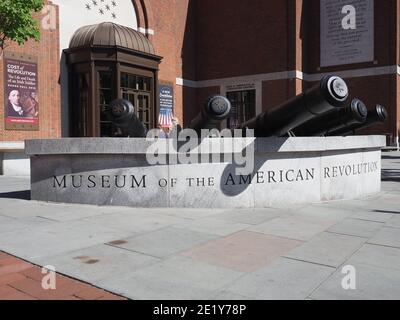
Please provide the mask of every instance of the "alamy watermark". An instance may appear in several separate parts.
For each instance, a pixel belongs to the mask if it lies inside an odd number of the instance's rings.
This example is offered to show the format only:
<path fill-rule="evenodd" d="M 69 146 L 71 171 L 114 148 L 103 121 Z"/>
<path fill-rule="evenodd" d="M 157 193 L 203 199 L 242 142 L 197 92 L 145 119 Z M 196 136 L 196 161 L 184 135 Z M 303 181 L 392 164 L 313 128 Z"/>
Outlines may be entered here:
<path fill-rule="evenodd" d="M 342 9 L 342 14 L 346 15 L 345 16 L 342 20 L 341 25 L 342 23 L 342 28 L 345 30 L 355 30 L 357 27 L 356 8 L 352 5 L 345 5 Z"/>
<path fill-rule="evenodd" d="M 342 279 L 341 284 L 343 289 L 346 290 L 356 290 L 356 269 L 354 266 L 350 265 L 347 265 L 342 268 L 342 274 L 345 274 L 345 277 Z"/>
<path fill-rule="evenodd" d="M 43 30 L 56 30 L 57 26 L 57 10 L 55 6 L 53 5 L 45 5 L 42 10 L 41 12 L 42 16 L 40 23 Z"/>
<path fill-rule="evenodd" d="M 54 266 L 50 265 L 47 265 L 42 268 L 41 273 L 44 274 L 41 284 L 43 290 L 56 290 L 56 269 Z"/>
<path fill-rule="evenodd" d="M 147 160 L 150 165 L 185 164 L 212 163 L 227 163 L 235 165 L 235 174 L 240 175 L 250 175 L 254 170 L 255 147 L 254 130 L 247 130 L 245 139 L 243 137 L 243 130 L 239 129 L 235 130 L 225 129 L 221 131 L 215 129 L 211 130 L 201 130 L 200 137 L 195 130 L 189 129 L 185 129 L 179 132 L 174 130 L 169 140 L 160 138 L 160 131 L 156 129 L 149 131 L 146 140 L 152 144 L 147 148 L 146 156 Z"/>

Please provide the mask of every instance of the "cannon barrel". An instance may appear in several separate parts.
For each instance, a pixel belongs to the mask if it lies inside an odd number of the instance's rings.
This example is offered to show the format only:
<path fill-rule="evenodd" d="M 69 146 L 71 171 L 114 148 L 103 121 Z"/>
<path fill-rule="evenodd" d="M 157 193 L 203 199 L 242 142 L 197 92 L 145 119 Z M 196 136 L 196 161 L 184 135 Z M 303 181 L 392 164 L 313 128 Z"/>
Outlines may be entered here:
<path fill-rule="evenodd" d="M 316 116 L 320 115 L 332 110 L 344 107 L 347 102 L 349 92 L 346 82 L 338 76 L 325 76 L 317 85 L 278 106 L 273 108 L 269 111 L 263 113 L 241 125 L 242 129 L 254 129 L 256 137 L 277 136 L 284 136 L 293 129 L 303 124 Z"/>
<path fill-rule="evenodd" d="M 218 127 L 219 124 L 229 116 L 232 107 L 230 101 L 226 98 L 222 96 L 214 96 L 209 98 L 203 106 L 200 112 L 191 122 L 188 128 L 192 129 L 200 133 L 202 129 L 208 129 L 210 130 Z"/>
<path fill-rule="evenodd" d="M 144 125 L 136 115 L 134 107 L 130 101 L 123 99 L 116 99 L 110 103 L 110 110 L 109 115 L 111 120 L 113 124 L 119 128 L 122 132 L 123 136 L 130 137 L 146 137 L 147 131 L 146 127 Z"/>
<path fill-rule="evenodd" d="M 355 133 L 355 131 L 369 127 L 374 125 L 378 123 L 384 123 L 388 117 L 388 113 L 385 107 L 381 105 L 377 105 L 372 109 L 368 111 L 367 119 L 364 123 L 360 124 L 355 124 L 352 126 L 332 131 L 329 134 L 329 136 L 343 136 L 350 135 Z"/>
<path fill-rule="evenodd" d="M 364 124 L 367 118 L 368 111 L 365 105 L 361 100 L 357 99 L 353 99 L 348 107 L 340 109 L 333 110 L 312 119 L 301 126 L 294 129 L 293 132 L 295 136 L 322 136 L 329 135 L 329 133 L 333 131 L 351 127 L 353 125 Z"/>

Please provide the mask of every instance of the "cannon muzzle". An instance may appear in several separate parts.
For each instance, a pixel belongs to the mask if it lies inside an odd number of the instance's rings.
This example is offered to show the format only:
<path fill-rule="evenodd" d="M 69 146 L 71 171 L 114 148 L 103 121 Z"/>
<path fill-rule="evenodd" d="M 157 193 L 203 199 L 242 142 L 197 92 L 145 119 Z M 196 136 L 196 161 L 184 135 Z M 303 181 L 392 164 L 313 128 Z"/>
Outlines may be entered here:
<path fill-rule="evenodd" d="M 378 123 L 384 123 L 388 117 L 388 113 L 385 107 L 381 105 L 376 105 L 373 109 L 368 111 L 368 113 L 367 118 L 365 122 L 360 124 L 355 124 L 349 127 L 344 128 L 336 130 L 329 132 L 329 136 L 344 136 L 353 134 L 358 130 L 366 128 L 374 125 Z"/>
<path fill-rule="evenodd" d="M 147 131 L 146 127 L 144 125 L 136 115 L 134 107 L 130 101 L 123 99 L 116 99 L 110 103 L 110 118 L 113 124 L 119 128 L 122 132 L 123 136 L 130 137 L 146 137 Z"/>
<path fill-rule="evenodd" d="M 209 98 L 203 106 L 200 112 L 191 122 L 188 128 L 192 129 L 200 133 L 202 129 L 208 129 L 210 130 L 218 127 L 218 126 L 223 120 L 227 119 L 231 111 L 232 107 L 230 101 L 226 98 L 222 96 L 214 96 Z"/>
<path fill-rule="evenodd" d="M 240 126 L 244 129 L 254 129 L 256 137 L 277 136 L 283 136 L 287 134 L 295 128 L 318 116 L 330 111 L 344 107 L 347 103 L 349 93 L 347 85 L 345 81 L 339 77 L 335 76 L 326 76 L 315 86 L 282 104 L 269 110 L 246 122 Z"/>
<path fill-rule="evenodd" d="M 336 110 L 333 110 L 324 114 L 314 118 L 301 126 L 294 129 L 292 133 L 296 136 L 321 136 L 330 135 L 330 132 L 337 130 L 341 130 L 345 128 L 348 128 L 354 125 L 364 124 L 367 118 L 368 111 L 365 105 L 361 100 L 357 99 L 353 99 L 351 103 L 348 107 Z"/>

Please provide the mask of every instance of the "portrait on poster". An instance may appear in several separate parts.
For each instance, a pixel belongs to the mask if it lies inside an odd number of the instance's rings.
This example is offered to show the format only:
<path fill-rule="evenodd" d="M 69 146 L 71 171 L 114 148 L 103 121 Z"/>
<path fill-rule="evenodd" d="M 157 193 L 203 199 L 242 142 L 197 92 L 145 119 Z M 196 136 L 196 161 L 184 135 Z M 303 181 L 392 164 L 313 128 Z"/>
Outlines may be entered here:
<path fill-rule="evenodd" d="M 39 130 L 39 111 L 38 84 L 38 70 L 37 61 L 30 57 L 25 59 L 6 56 L 4 60 L 4 87 L 5 127 L 8 130 Z"/>
<path fill-rule="evenodd" d="M 374 60 L 374 0 L 321 0 L 320 4 L 321 24 L 320 36 L 321 56 L 320 66 L 323 67 L 359 63 L 366 62 L 370 62 Z"/>

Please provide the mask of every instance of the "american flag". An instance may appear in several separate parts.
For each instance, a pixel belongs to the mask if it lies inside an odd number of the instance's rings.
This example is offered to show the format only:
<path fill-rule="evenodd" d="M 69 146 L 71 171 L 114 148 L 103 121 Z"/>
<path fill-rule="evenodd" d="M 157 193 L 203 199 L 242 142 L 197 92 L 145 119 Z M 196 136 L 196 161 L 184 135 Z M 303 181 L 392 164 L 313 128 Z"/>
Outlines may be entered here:
<path fill-rule="evenodd" d="M 87 0 L 83 2 L 85 7 L 89 12 L 96 13 L 102 16 L 108 16 L 112 18 L 113 19 L 117 19 L 116 8 L 117 10 L 118 5 L 117 0 Z"/>
<path fill-rule="evenodd" d="M 173 113 L 172 109 L 162 108 L 160 110 L 159 119 L 158 121 L 160 126 L 163 128 L 171 128 L 172 126 Z"/>

